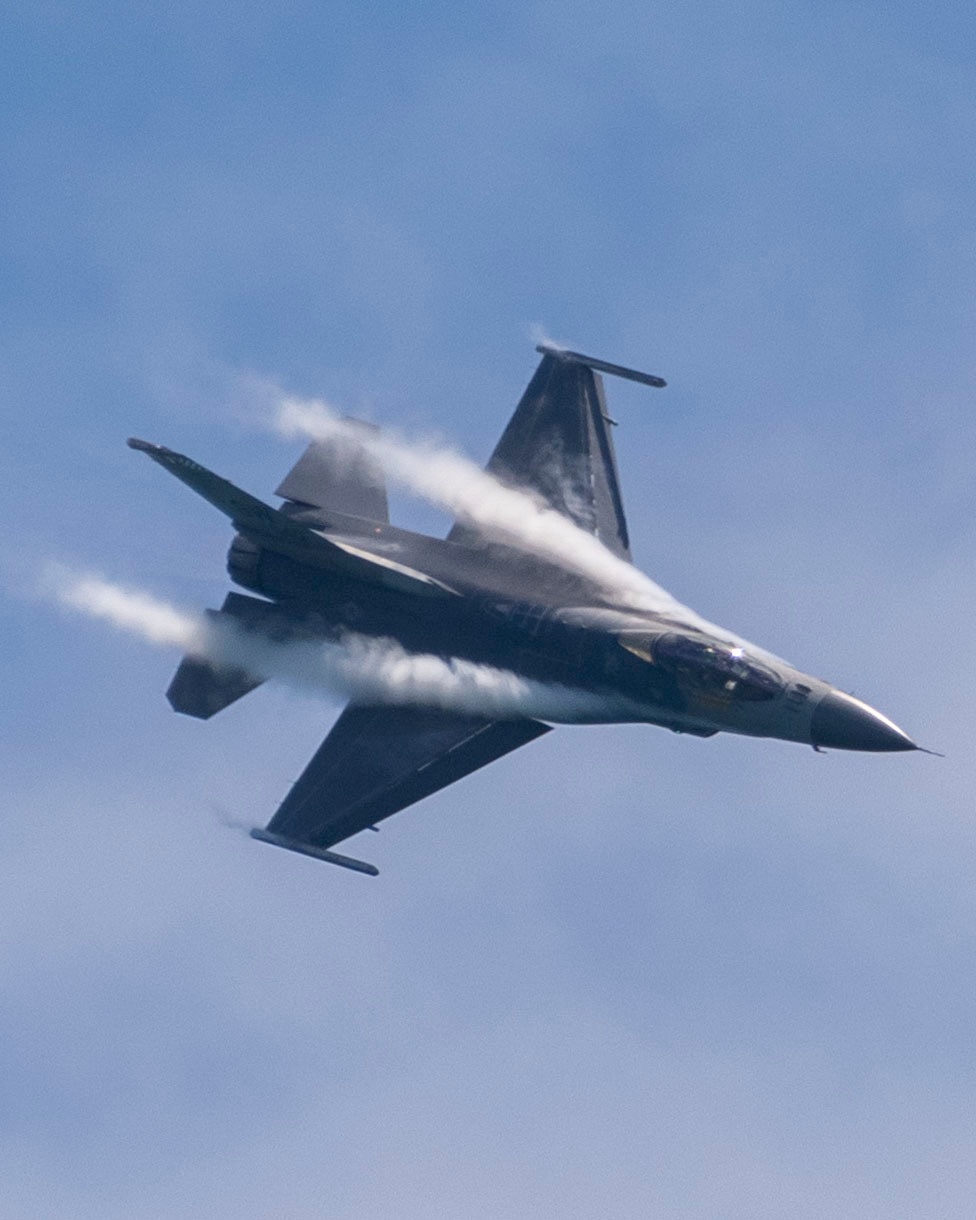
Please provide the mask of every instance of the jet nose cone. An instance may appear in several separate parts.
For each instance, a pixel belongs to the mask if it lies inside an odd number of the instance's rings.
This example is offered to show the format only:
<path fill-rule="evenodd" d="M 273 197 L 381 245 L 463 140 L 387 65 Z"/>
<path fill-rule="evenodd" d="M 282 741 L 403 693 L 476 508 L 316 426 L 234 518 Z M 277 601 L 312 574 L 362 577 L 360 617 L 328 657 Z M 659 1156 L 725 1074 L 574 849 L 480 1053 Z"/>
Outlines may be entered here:
<path fill-rule="evenodd" d="M 811 726 L 811 740 L 815 746 L 861 751 L 904 751 L 917 749 L 915 743 L 891 721 L 865 703 L 839 691 L 833 691 L 822 699 L 814 711 Z"/>

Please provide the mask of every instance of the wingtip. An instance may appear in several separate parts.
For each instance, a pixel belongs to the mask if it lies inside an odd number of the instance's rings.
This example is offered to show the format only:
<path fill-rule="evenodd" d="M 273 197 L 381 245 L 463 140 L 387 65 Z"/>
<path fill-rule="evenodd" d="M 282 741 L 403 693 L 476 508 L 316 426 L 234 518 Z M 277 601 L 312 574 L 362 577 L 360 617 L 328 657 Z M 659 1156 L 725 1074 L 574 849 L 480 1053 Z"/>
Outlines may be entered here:
<path fill-rule="evenodd" d="M 656 388 L 666 388 L 667 382 L 661 377 L 580 353 L 550 342 L 536 344 L 536 352 L 563 362 L 581 364 L 589 367 L 595 371 L 617 376 Z"/>
<path fill-rule="evenodd" d="M 321 848 L 311 844 L 289 838 L 259 827 L 250 829 L 250 838 L 330 863 L 370 876 L 379 876 L 379 871 L 377 867 L 369 863 Z"/>
<path fill-rule="evenodd" d="M 159 446 L 153 444 L 138 438 L 130 437 L 126 442 L 129 448 L 140 451 L 151 453 L 159 449 Z"/>

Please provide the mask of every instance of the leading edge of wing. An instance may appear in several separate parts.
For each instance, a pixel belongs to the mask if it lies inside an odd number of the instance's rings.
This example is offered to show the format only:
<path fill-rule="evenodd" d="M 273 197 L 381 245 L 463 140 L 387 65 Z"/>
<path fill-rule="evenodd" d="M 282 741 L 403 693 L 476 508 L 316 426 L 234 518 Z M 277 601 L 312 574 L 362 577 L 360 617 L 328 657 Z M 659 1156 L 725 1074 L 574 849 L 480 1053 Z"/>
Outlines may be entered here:
<path fill-rule="evenodd" d="M 550 731 L 550 726 L 531 720 L 494 721 L 433 709 L 350 705 L 345 709 L 269 823 L 267 829 L 254 837 L 353 868 L 362 862 L 346 863 L 348 856 L 332 861 L 329 848 Z"/>

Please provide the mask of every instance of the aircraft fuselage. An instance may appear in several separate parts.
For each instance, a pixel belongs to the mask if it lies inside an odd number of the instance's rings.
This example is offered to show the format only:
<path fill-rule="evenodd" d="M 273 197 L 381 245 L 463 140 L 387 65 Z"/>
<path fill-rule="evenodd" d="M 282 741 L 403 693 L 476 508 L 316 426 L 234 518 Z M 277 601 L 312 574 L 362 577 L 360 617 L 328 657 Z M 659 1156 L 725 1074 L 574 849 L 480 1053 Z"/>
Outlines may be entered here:
<path fill-rule="evenodd" d="M 308 565 L 238 534 L 227 559 L 233 581 L 272 600 L 297 629 L 335 641 L 348 634 L 394 640 L 410 653 L 453 657 L 512 672 L 531 681 L 582 691 L 596 697 L 585 706 L 547 719 L 565 723 L 647 723 L 704 737 L 723 731 L 841 749 L 890 751 L 916 748 L 909 738 L 886 717 L 829 684 L 776 659 L 674 617 L 613 604 L 596 589 L 560 569 L 548 573 L 549 584 L 535 576 L 532 592 L 554 588 L 552 604 L 519 600 L 515 586 L 499 586 L 464 546 L 384 526 L 357 533 L 345 519 L 342 533 L 321 533 L 365 553 L 394 558 L 405 569 L 415 564 L 439 583 L 429 597 L 410 588 L 389 587 Z M 568 607 L 564 600 L 569 589 L 590 601 Z"/>

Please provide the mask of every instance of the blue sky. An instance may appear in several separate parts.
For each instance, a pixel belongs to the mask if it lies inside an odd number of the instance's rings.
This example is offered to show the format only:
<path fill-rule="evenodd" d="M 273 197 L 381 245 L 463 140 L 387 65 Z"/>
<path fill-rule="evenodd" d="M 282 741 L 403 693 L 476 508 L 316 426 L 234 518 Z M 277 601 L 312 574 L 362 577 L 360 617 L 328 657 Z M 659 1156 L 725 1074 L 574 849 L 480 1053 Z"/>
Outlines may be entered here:
<path fill-rule="evenodd" d="M 147 1217 L 673 1217 L 970 1216 L 976 1181 L 974 814 L 972 796 L 976 230 L 972 161 L 976 116 L 972 22 L 958 5 L 578 3 L 388 5 L 35 3 L 5 6 L 0 109 L 0 399 L 3 421 L 0 762 L 5 796 L 0 895 L 0 1210 L 11 1219 Z M 162 696 L 176 658 L 30 597 L 40 562 L 61 560 L 191 606 L 220 604 L 228 533 L 223 520 L 123 445 L 132 433 L 178 448 L 266 496 L 299 451 L 254 426 L 237 397 L 240 375 L 260 375 L 417 434 L 446 436 L 483 461 L 533 369 L 532 324 L 575 346 L 667 376 L 665 392 L 609 384 L 636 560 L 651 576 L 702 613 L 867 699 L 946 757 L 850 757 L 743 739 L 686 740 L 644 727 L 563 729 L 386 824 L 367 846 L 382 875 L 375 882 L 255 845 L 225 823 L 265 821 L 330 725 L 334 707 L 265 688 L 206 725 L 172 715 Z M 439 530 L 435 512 L 398 498 L 398 521 Z"/>

